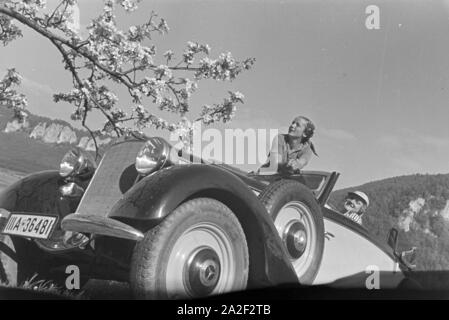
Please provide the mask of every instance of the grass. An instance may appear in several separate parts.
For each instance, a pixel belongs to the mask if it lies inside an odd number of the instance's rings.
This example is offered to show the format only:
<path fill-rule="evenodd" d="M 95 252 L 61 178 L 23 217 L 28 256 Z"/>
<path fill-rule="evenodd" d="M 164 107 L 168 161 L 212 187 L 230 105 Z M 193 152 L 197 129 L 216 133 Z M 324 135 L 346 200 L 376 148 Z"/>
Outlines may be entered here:
<path fill-rule="evenodd" d="M 13 111 L 0 107 L 0 168 L 5 168 L 10 170 L 27 174 L 44 170 L 58 169 L 59 163 L 65 153 L 78 144 L 71 145 L 67 143 L 63 144 L 48 144 L 36 139 L 29 138 L 29 135 L 33 128 L 40 122 L 53 123 L 57 123 L 66 126 L 70 126 L 77 136 L 78 140 L 83 136 L 89 136 L 86 132 L 73 128 L 69 123 L 61 120 L 48 118 L 30 114 L 29 119 L 30 126 L 22 132 L 17 132 L 5 133 L 4 130 L 8 122 L 12 120 Z"/>
<path fill-rule="evenodd" d="M 37 299 L 41 298 L 46 299 L 46 298 L 67 299 L 83 299 L 84 291 L 74 291 L 63 288 L 59 286 L 53 282 L 48 280 L 43 280 L 37 279 L 37 275 L 33 275 L 29 280 L 27 280 L 19 286 L 14 286 L 4 283 L 0 283 L 1 292 L 3 293 L 3 297 L 7 299 L 10 298 L 22 298 L 20 297 Z"/>
<path fill-rule="evenodd" d="M 5 133 L 4 130 L 8 122 L 12 120 L 12 111 L 1 107 L 0 110 L 0 168 L 3 168 L 26 174 L 46 170 L 58 169 L 60 161 L 64 154 L 69 150 L 78 144 L 47 144 L 40 140 L 30 138 L 29 135 L 33 128 L 40 122 L 53 123 L 57 123 L 66 126 L 70 126 L 77 136 L 79 140 L 83 136 L 88 136 L 87 132 L 82 131 L 74 128 L 68 123 L 61 120 L 48 118 L 30 114 L 29 119 L 30 126 L 22 132 Z M 100 148 L 100 152 L 104 152 L 104 148 Z"/>
<path fill-rule="evenodd" d="M 60 160 L 63 156 L 71 147 L 70 145 L 55 145 L 46 144 L 40 141 L 35 140 L 28 137 L 23 133 L 8 133 L 0 132 L 0 168 L 6 168 L 6 169 L 27 174 L 30 173 L 45 170 L 58 169 Z"/>
<path fill-rule="evenodd" d="M 23 177 L 23 174 L 8 170 L 0 168 L 0 191 L 4 188 L 12 184 Z"/>
<path fill-rule="evenodd" d="M 0 300 L 5 299 L 60 299 L 83 300 L 112 300 L 133 299 L 131 291 L 127 283 L 120 282 L 109 280 L 102 280 L 92 279 L 87 282 L 81 290 L 69 290 L 61 287 L 51 281 L 45 280 L 37 280 L 35 275 L 31 279 L 18 286 L 13 286 L 6 284 L 0 282 Z"/>
<path fill-rule="evenodd" d="M 49 280 L 37 280 L 37 275 L 34 275 L 33 277 L 23 283 L 20 287 L 24 289 L 31 290 L 39 292 L 44 292 L 58 295 L 63 297 L 74 298 L 80 298 L 83 293 L 78 291 L 75 295 L 74 291 L 66 289 L 61 287 Z"/>

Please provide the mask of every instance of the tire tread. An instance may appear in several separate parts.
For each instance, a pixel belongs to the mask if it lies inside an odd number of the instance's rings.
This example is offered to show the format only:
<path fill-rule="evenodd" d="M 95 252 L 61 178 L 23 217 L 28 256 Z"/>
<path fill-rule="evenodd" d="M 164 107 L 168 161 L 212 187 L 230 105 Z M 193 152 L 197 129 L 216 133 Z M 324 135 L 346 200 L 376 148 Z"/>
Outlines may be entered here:
<path fill-rule="evenodd" d="M 135 248 L 131 263 L 130 282 L 132 289 L 137 298 L 160 298 L 157 293 L 148 292 L 148 288 L 144 284 L 152 283 L 156 283 L 158 278 L 157 269 L 158 262 L 161 257 L 160 253 L 166 242 L 167 238 L 171 236 L 171 232 L 175 223 L 179 222 L 179 219 L 199 206 L 203 208 L 210 206 L 225 215 L 227 219 L 231 219 L 233 224 L 239 229 L 236 231 L 243 235 L 245 234 L 237 218 L 227 206 L 217 200 L 210 198 L 196 198 L 182 204 L 178 207 L 170 214 L 158 225 L 146 233 L 144 239 L 138 243 Z M 243 245 L 247 248 L 246 240 L 243 236 L 244 243 Z M 246 262 L 247 270 L 242 270 L 247 274 L 248 266 L 248 262 Z M 248 253 L 246 248 L 246 259 L 248 259 Z"/>

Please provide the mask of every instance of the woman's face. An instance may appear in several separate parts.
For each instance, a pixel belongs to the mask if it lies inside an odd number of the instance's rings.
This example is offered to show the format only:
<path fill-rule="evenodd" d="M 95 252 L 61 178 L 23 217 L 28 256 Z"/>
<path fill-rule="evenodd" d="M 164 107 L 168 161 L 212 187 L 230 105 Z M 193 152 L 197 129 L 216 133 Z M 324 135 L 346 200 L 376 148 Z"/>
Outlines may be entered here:
<path fill-rule="evenodd" d="M 308 123 L 307 120 L 304 119 L 300 117 L 296 117 L 292 122 L 289 128 L 288 134 L 291 136 L 296 137 L 302 137 L 306 128 Z"/>

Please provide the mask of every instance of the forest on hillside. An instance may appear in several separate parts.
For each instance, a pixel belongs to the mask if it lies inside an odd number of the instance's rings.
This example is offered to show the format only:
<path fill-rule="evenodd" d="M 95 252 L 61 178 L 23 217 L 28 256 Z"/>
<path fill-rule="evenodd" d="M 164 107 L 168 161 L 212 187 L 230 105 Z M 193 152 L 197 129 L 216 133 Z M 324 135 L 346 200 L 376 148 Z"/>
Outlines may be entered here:
<path fill-rule="evenodd" d="M 330 204 L 341 210 L 344 197 L 348 191 L 360 190 L 368 194 L 371 203 L 363 218 L 363 224 L 378 240 L 386 242 L 389 229 L 395 226 L 399 231 L 399 248 L 405 250 L 414 246 L 418 247 L 416 260 L 417 270 L 426 271 L 449 271 L 449 174 L 427 175 L 418 174 L 414 175 L 403 176 L 372 182 L 360 186 L 334 191 L 330 199 Z"/>

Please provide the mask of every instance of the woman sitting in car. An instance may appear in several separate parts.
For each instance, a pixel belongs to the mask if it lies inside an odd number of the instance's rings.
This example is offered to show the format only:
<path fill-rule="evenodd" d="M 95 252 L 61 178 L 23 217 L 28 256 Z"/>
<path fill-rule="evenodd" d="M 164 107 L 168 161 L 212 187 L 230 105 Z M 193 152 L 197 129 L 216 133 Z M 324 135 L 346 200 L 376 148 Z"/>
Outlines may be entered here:
<path fill-rule="evenodd" d="M 288 134 L 279 134 L 273 141 L 267 161 L 257 172 L 257 174 L 271 174 L 275 173 L 286 174 L 298 174 L 302 168 L 308 164 L 313 154 L 317 155 L 313 144 L 310 140 L 314 133 L 315 127 L 311 120 L 303 116 L 298 116 L 291 123 Z"/>

